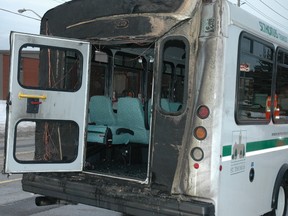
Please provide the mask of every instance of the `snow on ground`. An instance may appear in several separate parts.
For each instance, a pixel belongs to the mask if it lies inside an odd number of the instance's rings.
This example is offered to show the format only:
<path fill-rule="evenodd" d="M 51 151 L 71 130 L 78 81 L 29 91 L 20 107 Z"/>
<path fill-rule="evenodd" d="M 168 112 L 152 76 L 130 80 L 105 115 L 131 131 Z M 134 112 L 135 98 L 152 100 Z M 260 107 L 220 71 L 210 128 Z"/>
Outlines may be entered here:
<path fill-rule="evenodd" d="M 5 124 L 6 114 L 6 110 L 5 112 L 6 106 L 6 101 L 2 100 L 0 100 L 0 125 Z"/>
<path fill-rule="evenodd" d="M 2 100 L 0 100 L 0 139 L 4 138 L 5 127 L 6 113 L 6 101 Z"/>

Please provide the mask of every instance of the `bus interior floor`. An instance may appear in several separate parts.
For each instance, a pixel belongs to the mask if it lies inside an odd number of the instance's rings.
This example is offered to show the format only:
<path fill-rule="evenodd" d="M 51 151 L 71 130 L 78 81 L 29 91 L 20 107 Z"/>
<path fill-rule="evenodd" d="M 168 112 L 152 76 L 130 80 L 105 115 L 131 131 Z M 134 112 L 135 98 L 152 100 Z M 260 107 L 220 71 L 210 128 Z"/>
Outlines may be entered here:
<path fill-rule="evenodd" d="M 84 170 L 88 172 L 109 175 L 118 176 L 124 178 L 132 178 L 141 180 L 145 180 L 147 175 L 147 162 L 148 148 L 139 147 L 123 146 L 110 147 L 106 147 L 100 146 L 101 147 L 94 148 L 92 152 L 90 147 L 90 150 L 87 154 Z"/>

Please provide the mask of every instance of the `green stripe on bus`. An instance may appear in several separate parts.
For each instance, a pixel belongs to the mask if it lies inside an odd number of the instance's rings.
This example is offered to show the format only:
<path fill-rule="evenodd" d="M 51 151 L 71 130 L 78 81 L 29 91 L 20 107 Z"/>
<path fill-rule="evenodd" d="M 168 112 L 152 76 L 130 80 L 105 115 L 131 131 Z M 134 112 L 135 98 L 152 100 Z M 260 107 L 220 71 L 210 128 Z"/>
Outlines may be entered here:
<path fill-rule="evenodd" d="M 229 146 L 223 146 L 222 153 L 222 155 L 223 157 L 231 155 L 232 146 L 231 145 Z"/>
<path fill-rule="evenodd" d="M 250 152 L 267 149 L 271 148 L 280 147 L 278 146 L 288 145 L 288 138 L 283 138 L 285 139 L 277 139 L 260 141 L 254 142 L 250 142 L 246 144 L 246 152 Z M 223 146 L 222 151 L 222 155 L 223 157 L 232 155 L 231 154 L 232 148 L 231 144 L 230 146 Z"/>
<path fill-rule="evenodd" d="M 255 151 L 267 149 L 281 146 L 286 145 L 288 145 L 288 138 L 283 138 L 285 139 L 277 139 L 269 140 L 254 142 L 247 143 L 246 150 L 246 152 L 250 152 Z"/>

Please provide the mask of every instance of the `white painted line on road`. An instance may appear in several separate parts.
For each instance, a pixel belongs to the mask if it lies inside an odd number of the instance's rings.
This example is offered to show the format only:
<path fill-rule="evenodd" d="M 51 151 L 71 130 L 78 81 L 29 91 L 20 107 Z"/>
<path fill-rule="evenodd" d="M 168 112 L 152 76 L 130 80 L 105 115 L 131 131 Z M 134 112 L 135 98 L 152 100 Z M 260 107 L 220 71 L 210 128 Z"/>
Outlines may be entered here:
<path fill-rule="evenodd" d="M 0 184 L 8 183 L 18 181 L 19 181 L 23 178 L 18 178 L 16 179 L 7 180 L 3 181 L 0 181 Z"/>

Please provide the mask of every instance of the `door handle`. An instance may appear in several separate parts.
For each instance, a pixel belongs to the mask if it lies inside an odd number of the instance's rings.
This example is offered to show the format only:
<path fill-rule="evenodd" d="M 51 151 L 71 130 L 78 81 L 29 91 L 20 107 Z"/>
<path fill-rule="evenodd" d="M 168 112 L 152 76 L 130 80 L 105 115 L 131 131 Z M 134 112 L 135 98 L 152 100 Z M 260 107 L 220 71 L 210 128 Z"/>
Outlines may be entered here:
<path fill-rule="evenodd" d="M 41 99 L 46 100 L 47 98 L 47 96 L 45 95 L 36 95 L 24 94 L 21 92 L 19 92 L 18 97 L 20 99 L 26 98 L 37 99 Z"/>

